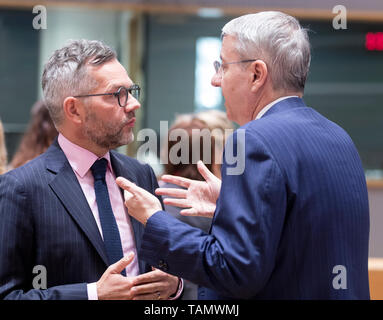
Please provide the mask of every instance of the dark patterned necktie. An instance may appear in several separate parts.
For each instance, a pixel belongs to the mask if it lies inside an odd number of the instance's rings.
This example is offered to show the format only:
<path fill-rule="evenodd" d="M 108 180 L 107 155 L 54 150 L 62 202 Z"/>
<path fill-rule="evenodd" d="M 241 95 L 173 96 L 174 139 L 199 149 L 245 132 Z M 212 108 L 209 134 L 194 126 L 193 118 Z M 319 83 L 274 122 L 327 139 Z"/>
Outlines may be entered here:
<path fill-rule="evenodd" d="M 94 186 L 96 198 L 99 214 L 103 236 L 105 246 L 108 258 L 109 264 L 113 264 L 123 257 L 123 253 L 119 231 L 112 209 L 105 178 L 106 170 L 108 161 L 104 158 L 98 160 L 92 165 L 91 169 L 94 179 Z M 120 273 L 126 276 L 125 269 Z"/>

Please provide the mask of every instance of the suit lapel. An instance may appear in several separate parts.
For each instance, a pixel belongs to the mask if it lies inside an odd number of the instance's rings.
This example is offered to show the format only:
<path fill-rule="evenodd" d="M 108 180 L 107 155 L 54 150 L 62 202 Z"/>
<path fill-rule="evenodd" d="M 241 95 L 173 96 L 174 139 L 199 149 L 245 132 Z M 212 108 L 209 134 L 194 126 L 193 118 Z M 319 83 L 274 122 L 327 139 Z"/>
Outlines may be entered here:
<path fill-rule="evenodd" d="M 137 179 L 129 172 L 128 167 L 126 162 L 124 163 L 117 157 L 113 151 L 110 152 L 111 163 L 117 179 L 117 177 L 121 176 L 137 184 Z M 129 215 L 130 220 L 133 228 L 136 247 L 137 249 L 137 255 L 141 245 L 141 241 L 143 234 L 144 229 L 140 223 Z M 140 273 L 144 273 L 146 270 L 146 263 L 138 257 Z M 123 197 L 123 192 L 121 189 L 121 191 Z"/>
<path fill-rule="evenodd" d="M 104 244 L 97 226 L 96 222 L 80 185 L 72 169 L 63 152 L 59 146 L 56 139 L 54 144 L 47 150 L 46 167 L 54 176 L 52 180 L 49 184 L 51 188 L 60 200 L 67 211 L 69 213 L 86 235 L 104 262 L 108 267 L 108 262 Z"/>

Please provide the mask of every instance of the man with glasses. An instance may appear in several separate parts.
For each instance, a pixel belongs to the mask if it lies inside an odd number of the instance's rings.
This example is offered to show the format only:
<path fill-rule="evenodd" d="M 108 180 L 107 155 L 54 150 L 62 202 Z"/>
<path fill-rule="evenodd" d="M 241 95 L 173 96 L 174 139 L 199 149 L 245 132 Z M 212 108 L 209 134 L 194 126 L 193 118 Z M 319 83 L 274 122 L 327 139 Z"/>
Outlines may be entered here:
<path fill-rule="evenodd" d="M 175 298 L 180 292 L 183 283 L 176 277 L 153 268 L 138 257 L 136 248 L 140 246 L 143 227 L 127 214 L 121 191 L 114 180 L 122 175 L 153 194 L 158 185 L 152 170 L 149 166 L 111 150 L 132 142 L 135 122 L 135 112 L 140 106 L 139 99 L 140 87 L 132 82 L 125 69 L 118 61 L 114 51 L 99 41 L 80 40 L 71 42 L 54 53 L 45 66 L 42 79 L 42 84 L 45 101 L 59 134 L 58 138 L 43 155 L 1 177 L 0 186 L 0 297 L 8 299 L 162 299 Z M 40 269 L 40 274 L 33 273 Z"/>
<path fill-rule="evenodd" d="M 184 224 L 163 211 L 157 198 L 125 179 L 118 178 L 119 185 L 126 189 L 126 203 L 129 213 L 146 226 L 140 253 L 143 258 L 154 266 L 167 266 L 173 273 L 200 285 L 199 298 L 204 299 L 369 299 L 368 266 L 369 212 L 365 176 L 358 153 L 352 141 L 345 131 L 306 105 L 302 99 L 310 62 L 310 48 L 307 33 L 295 18 L 280 12 L 262 12 L 236 18 L 224 26 L 222 34 L 221 62 L 214 62 L 216 73 L 212 79 L 212 85 L 222 89 L 228 118 L 241 126 L 226 143 L 222 168 L 222 182 L 217 179 L 199 162 L 199 168 L 206 181 L 195 181 L 178 177 L 163 177 L 164 181 L 180 185 L 186 189 L 160 189 L 157 193 L 177 198 L 167 198 L 165 203 L 185 208 L 181 213 L 197 215 L 214 216 L 209 234 Z M 233 152 L 227 149 L 240 150 L 245 166 L 243 173 L 232 174 L 233 164 L 225 157 Z"/>

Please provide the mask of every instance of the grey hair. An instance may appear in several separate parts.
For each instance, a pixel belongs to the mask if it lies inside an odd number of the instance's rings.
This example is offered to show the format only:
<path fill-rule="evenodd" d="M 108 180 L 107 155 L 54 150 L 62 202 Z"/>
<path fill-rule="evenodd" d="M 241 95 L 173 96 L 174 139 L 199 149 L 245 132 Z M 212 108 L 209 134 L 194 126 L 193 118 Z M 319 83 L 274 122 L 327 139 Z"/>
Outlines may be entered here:
<path fill-rule="evenodd" d="M 222 30 L 222 37 L 229 35 L 234 37 L 237 42 L 237 52 L 245 59 L 261 59 L 266 63 L 271 79 L 274 90 L 295 91 L 303 92 L 310 65 L 310 45 L 308 37 L 307 30 L 301 27 L 298 21 L 293 17 L 284 13 L 275 11 L 267 11 L 254 14 L 245 15 L 232 20 L 225 25 Z"/>
<path fill-rule="evenodd" d="M 60 49 L 56 50 L 45 65 L 42 77 L 42 86 L 44 97 L 44 101 L 48 109 L 52 119 L 56 127 L 61 124 L 63 117 L 63 102 L 67 96 L 86 94 L 90 90 L 97 86 L 96 81 L 88 76 L 86 67 L 90 65 L 101 65 L 116 58 L 117 56 L 114 50 L 99 40 L 71 40 L 67 45 Z"/>

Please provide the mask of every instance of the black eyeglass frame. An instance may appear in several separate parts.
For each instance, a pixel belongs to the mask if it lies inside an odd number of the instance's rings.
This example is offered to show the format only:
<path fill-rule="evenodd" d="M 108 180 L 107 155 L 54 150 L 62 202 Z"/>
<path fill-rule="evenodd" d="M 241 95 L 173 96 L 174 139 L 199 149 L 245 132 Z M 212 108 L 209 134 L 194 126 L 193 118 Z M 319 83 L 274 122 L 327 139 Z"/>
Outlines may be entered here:
<path fill-rule="evenodd" d="M 128 88 L 127 88 L 123 86 L 119 87 L 117 91 L 116 92 L 99 94 L 94 94 L 80 95 L 74 96 L 72 97 L 78 98 L 96 96 L 100 96 L 113 95 L 118 98 L 118 103 L 120 107 L 126 107 L 128 100 L 128 95 L 131 94 L 134 98 L 138 100 L 140 95 L 141 88 L 136 83 Z M 127 93 L 125 102 L 123 103 L 121 103 L 120 98 L 120 94 L 121 90 L 126 90 Z M 137 95 L 132 94 L 133 89 L 137 91 Z"/>
<path fill-rule="evenodd" d="M 260 59 L 245 59 L 247 60 L 243 60 L 231 62 L 222 63 L 218 61 L 214 61 L 213 63 L 216 73 L 218 73 L 221 68 L 225 65 L 234 64 L 242 63 L 253 62 L 258 60 Z"/>

